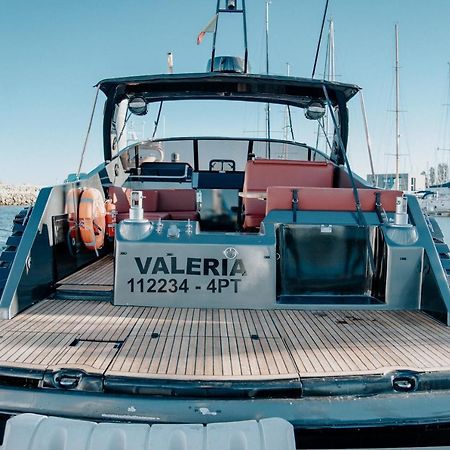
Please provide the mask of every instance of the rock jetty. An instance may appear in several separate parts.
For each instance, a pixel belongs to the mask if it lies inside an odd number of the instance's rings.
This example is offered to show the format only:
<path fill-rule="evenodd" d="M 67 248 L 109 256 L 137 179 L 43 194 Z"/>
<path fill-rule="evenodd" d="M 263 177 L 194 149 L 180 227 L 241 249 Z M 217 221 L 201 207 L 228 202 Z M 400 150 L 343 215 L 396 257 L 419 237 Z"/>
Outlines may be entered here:
<path fill-rule="evenodd" d="M 36 186 L 32 185 L 13 185 L 0 183 L 0 206 L 13 206 L 30 205 L 34 204 L 38 194 L 40 188 Z"/>

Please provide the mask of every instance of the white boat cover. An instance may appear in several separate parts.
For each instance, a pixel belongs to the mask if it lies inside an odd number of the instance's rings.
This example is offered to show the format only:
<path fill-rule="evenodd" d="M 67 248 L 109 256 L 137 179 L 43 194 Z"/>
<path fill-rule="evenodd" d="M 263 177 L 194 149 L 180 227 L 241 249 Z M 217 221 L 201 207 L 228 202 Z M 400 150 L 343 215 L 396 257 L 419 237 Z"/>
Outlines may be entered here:
<path fill-rule="evenodd" d="M 236 422 L 203 424 L 157 424 L 150 426 L 145 424 L 99 423 L 26 413 L 13 417 L 7 421 L 3 444 L 0 450 L 213 450 L 295 450 L 295 443 L 293 426 L 282 418 L 273 418 Z"/>

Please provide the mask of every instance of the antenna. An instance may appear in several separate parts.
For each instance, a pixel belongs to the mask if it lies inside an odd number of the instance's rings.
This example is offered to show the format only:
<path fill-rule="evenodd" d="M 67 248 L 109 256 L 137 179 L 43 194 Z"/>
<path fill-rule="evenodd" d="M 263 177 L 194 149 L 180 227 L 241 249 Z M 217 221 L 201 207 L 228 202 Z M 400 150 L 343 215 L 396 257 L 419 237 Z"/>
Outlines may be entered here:
<path fill-rule="evenodd" d="M 217 0 L 216 11 L 213 35 L 213 39 L 211 56 L 211 60 L 210 71 L 214 73 L 214 62 L 216 51 L 216 44 L 218 27 L 219 19 L 220 14 L 233 13 L 242 15 L 243 24 L 244 46 L 244 73 L 248 73 L 248 45 L 247 32 L 246 13 L 245 0 Z M 224 4 L 224 7 L 221 7 L 221 4 Z"/>
<path fill-rule="evenodd" d="M 168 52 L 167 54 L 167 58 L 168 72 L 169 74 L 173 74 L 174 64 L 173 56 L 172 52 Z"/>

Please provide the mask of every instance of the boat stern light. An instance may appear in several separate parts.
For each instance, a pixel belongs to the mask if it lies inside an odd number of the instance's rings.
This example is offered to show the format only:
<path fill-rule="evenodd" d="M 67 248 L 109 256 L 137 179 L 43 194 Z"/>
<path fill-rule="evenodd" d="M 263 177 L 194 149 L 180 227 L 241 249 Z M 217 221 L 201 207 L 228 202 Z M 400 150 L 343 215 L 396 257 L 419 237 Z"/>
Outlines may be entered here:
<path fill-rule="evenodd" d="M 142 204 L 143 195 L 142 191 L 132 191 L 131 194 L 131 199 L 129 213 L 129 219 L 135 221 L 143 221 L 144 219 L 143 209 Z"/>

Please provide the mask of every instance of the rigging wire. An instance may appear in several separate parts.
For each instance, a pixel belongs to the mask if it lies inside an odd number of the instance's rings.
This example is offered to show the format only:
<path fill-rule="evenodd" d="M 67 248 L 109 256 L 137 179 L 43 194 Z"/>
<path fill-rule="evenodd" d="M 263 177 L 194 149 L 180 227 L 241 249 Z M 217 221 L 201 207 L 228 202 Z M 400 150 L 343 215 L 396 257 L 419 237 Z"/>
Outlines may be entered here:
<path fill-rule="evenodd" d="M 154 129 L 153 131 L 151 140 L 153 141 L 154 138 L 156 134 L 158 127 L 160 119 L 162 109 L 163 105 L 163 101 L 160 102 L 160 103 L 158 112 L 157 117 L 154 123 Z"/>
<path fill-rule="evenodd" d="M 118 144 L 119 143 L 125 130 L 127 123 L 131 116 L 131 112 L 128 112 L 127 116 L 126 117 L 123 125 L 119 135 L 117 139 Z"/>
<path fill-rule="evenodd" d="M 328 93 L 325 83 L 322 87 L 326 101 L 335 130 L 337 130 L 335 139 L 344 162 L 349 176 L 351 187 L 355 201 L 357 218 L 359 225 L 364 227 L 366 231 L 369 239 L 369 227 L 362 211 L 359 194 L 356 185 L 353 173 L 351 169 L 346 150 L 342 140 L 341 133 Z M 372 247 L 369 243 L 368 248 L 368 253 L 370 265 L 373 273 L 376 273 L 376 266 Z"/>
<path fill-rule="evenodd" d="M 320 33 L 317 45 L 314 63 L 311 78 L 314 78 L 319 54 L 320 48 L 323 32 L 325 22 L 328 8 L 329 0 L 326 0 L 322 21 Z"/>
<path fill-rule="evenodd" d="M 372 177 L 372 184 L 374 188 L 376 185 L 376 180 L 373 162 L 371 141 L 370 137 L 368 124 L 366 111 L 364 98 L 362 90 L 360 92 L 359 90 L 360 96 L 360 103 L 363 117 L 365 133 L 366 135 L 366 140 L 369 158 L 370 166 Z"/>
<path fill-rule="evenodd" d="M 332 145 L 330 141 L 328 136 L 324 127 L 324 123 L 323 120 L 319 119 L 317 120 L 318 124 L 320 128 L 321 128 L 326 140 L 327 144 L 329 148 L 331 154 L 332 149 Z M 318 146 L 315 147 L 318 148 Z M 318 134 L 319 136 L 319 131 Z"/>
<path fill-rule="evenodd" d="M 79 178 L 80 174 L 85 154 L 92 124 L 95 111 L 99 92 L 100 88 L 100 85 L 97 85 L 97 88 L 95 96 L 94 103 L 90 118 L 86 135 L 81 155 L 79 165 L 76 176 L 78 180 Z"/>

